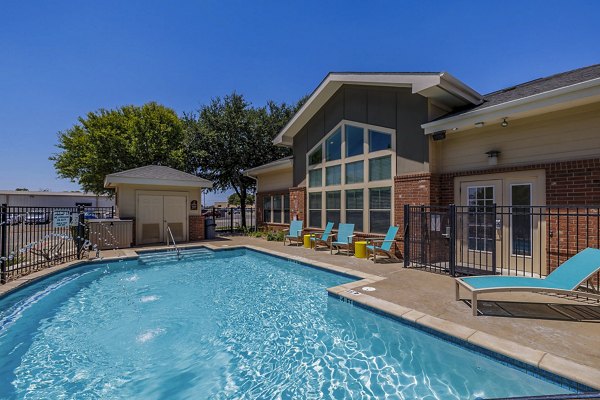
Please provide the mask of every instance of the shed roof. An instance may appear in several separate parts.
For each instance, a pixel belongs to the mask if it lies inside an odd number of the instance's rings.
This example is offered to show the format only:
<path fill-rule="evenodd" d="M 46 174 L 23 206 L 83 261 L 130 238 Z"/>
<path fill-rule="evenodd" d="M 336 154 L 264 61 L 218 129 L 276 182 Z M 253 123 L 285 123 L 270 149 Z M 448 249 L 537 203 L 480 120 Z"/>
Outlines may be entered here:
<path fill-rule="evenodd" d="M 174 169 L 166 166 L 154 165 L 149 165 L 107 175 L 104 182 L 105 187 L 114 187 L 118 184 L 162 185 L 167 186 L 197 187 L 202 188 L 212 188 L 212 182 L 198 176 Z"/>

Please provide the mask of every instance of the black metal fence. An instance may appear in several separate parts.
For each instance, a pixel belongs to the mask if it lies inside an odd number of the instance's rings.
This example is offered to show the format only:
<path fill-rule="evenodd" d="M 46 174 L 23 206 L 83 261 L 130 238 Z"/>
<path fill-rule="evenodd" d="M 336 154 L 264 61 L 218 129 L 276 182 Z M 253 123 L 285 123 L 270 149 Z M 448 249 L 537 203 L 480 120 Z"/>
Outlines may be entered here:
<path fill-rule="evenodd" d="M 404 206 L 405 238 L 404 236 L 404 265 L 452 275 L 471 275 L 494 274 L 544 277 L 565 261 L 586 247 L 600 248 L 600 206 L 501 206 L 493 205 Z M 588 284 L 596 291 L 600 276 L 599 272 Z"/>
<path fill-rule="evenodd" d="M 30 207 L 10 206 L 3 204 L 0 210 L 0 283 L 4 283 L 17 278 L 62 262 L 81 257 L 87 235 L 86 221 L 91 219 L 114 218 L 114 207 Z"/>
<path fill-rule="evenodd" d="M 228 233 L 243 232 L 243 221 L 241 208 L 237 207 L 212 207 L 203 211 L 203 215 L 208 218 L 214 218 L 216 225 L 216 231 L 219 233 Z M 246 229 L 254 230 L 256 226 L 256 213 L 254 208 L 247 207 L 245 211 Z"/>

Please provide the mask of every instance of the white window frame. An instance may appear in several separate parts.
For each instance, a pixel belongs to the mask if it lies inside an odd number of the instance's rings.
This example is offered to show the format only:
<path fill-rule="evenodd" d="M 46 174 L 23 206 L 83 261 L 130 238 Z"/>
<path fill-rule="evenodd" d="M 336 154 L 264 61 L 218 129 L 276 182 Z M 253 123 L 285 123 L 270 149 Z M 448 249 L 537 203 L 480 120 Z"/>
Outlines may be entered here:
<path fill-rule="evenodd" d="M 390 224 L 392 224 L 393 218 L 393 207 L 394 209 L 393 200 L 393 187 L 390 188 L 390 201 L 391 199 L 390 209 L 371 208 L 371 196 L 370 189 L 387 189 L 389 186 L 375 186 L 368 189 L 366 194 L 367 196 L 366 200 L 368 205 L 367 211 L 369 223 L 371 223 L 370 212 L 373 211 L 389 211 L 391 219 Z M 378 233 L 372 232 L 376 234 L 380 234 L 383 232 L 376 232 Z M 370 224 L 369 226 L 369 233 L 371 229 Z M 380 180 L 376 182 L 381 182 Z"/>
<path fill-rule="evenodd" d="M 470 201 L 469 197 L 469 193 L 470 189 L 485 188 L 491 187 L 493 191 L 493 196 L 492 200 L 493 204 L 496 204 L 496 199 L 497 193 L 496 186 L 487 184 L 480 185 L 467 186 L 467 203 Z M 487 249 L 487 239 L 484 239 L 485 245 L 486 250 L 474 249 L 470 249 L 468 242 L 470 238 L 468 235 L 469 223 L 467 220 L 467 247 L 468 251 L 473 251 L 490 254 L 493 252 Z M 475 240 L 478 240 L 478 237 L 476 235 Z M 467 207 L 471 207 L 471 205 L 467 204 Z M 466 217 L 469 218 L 469 215 Z M 474 206 L 477 207 L 477 205 Z"/>
<path fill-rule="evenodd" d="M 343 119 L 323 136 L 321 140 L 306 152 L 306 169 L 305 173 L 307 193 L 305 198 L 308 206 L 309 193 L 321 193 L 325 201 L 325 192 L 339 190 L 341 194 L 340 222 L 345 223 L 346 219 L 346 205 L 345 190 L 363 189 L 367 197 L 363 197 L 365 208 L 363 214 L 363 226 L 364 232 L 370 232 L 370 225 L 368 195 L 368 188 L 390 187 L 392 198 L 390 225 L 394 220 L 394 178 L 396 174 L 397 163 L 396 158 L 396 130 L 379 126 Z M 389 180 L 369 181 L 369 159 L 378 158 L 388 155 L 391 157 L 391 175 Z M 345 125 L 351 125 L 363 129 L 363 154 L 346 157 L 346 132 Z M 326 161 L 325 142 L 337 129 L 341 129 L 341 158 L 333 161 Z M 391 148 L 369 153 L 369 129 L 391 135 Z M 363 182 L 358 183 L 346 184 L 346 171 L 345 164 L 363 160 Z M 326 168 L 340 164 L 341 172 L 341 181 L 339 185 L 326 186 Z M 322 187 L 309 187 L 309 171 L 321 169 L 322 177 Z M 323 156 L 320 164 L 309 165 L 309 156 L 321 146 Z M 326 206 L 323 200 L 322 206 L 320 227 L 324 227 L 326 223 Z M 310 220 L 310 213 L 307 213 L 307 226 L 314 227 Z"/>
<path fill-rule="evenodd" d="M 266 195 L 263 199 L 263 208 L 264 206 L 264 199 L 269 199 L 270 207 L 269 220 L 267 221 L 263 220 L 263 223 L 268 224 L 286 224 L 285 219 L 285 196 L 289 194 Z M 274 197 L 281 197 L 281 216 L 280 221 L 274 221 Z M 263 218 L 264 216 L 264 208 L 263 210 Z"/>

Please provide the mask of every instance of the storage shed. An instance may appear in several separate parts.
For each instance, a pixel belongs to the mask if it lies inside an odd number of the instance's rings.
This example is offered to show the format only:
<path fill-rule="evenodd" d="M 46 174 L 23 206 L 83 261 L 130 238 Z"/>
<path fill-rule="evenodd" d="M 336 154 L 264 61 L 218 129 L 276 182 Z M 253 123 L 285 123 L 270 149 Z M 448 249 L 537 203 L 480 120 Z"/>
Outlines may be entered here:
<path fill-rule="evenodd" d="M 212 182 L 196 176 L 165 166 L 150 165 L 107 175 L 103 186 L 115 189 L 117 213 L 121 219 L 135 219 L 135 244 L 164 243 L 167 239 L 167 226 L 172 231 L 175 241 L 180 242 L 204 239 L 204 219 L 201 214 L 201 197 L 202 189 L 212 188 Z"/>

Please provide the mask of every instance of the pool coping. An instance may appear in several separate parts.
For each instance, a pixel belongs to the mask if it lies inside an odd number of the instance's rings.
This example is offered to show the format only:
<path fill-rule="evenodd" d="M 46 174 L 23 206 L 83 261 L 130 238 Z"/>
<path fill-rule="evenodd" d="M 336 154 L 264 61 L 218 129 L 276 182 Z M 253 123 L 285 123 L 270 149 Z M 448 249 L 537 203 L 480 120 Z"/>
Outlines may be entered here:
<path fill-rule="evenodd" d="M 224 251 L 238 249 L 248 249 L 337 274 L 360 279 L 354 281 L 326 289 L 330 296 L 353 304 L 433 334 L 447 340 L 482 353 L 498 360 L 538 375 L 543 378 L 547 376 L 556 383 L 567 381 L 564 385 L 581 390 L 600 389 L 600 370 L 551 353 L 539 350 L 443 319 L 354 290 L 388 278 L 350 268 L 346 268 L 253 245 L 242 245 L 220 246 L 205 243 L 182 245 L 181 249 L 205 248 L 214 251 Z M 83 265 L 120 260 L 131 260 L 139 258 L 139 254 L 144 254 L 169 250 L 168 246 L 158 246 L 150 248 L 123 249 L 123 255 L 89 260 L 76 260 L 38 271 L 0 286 L 0 299 L 17 289 L 57 273 Z"/>

